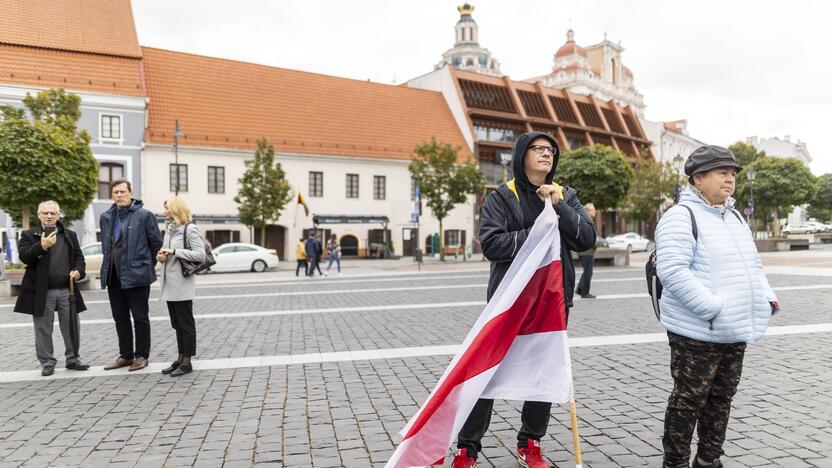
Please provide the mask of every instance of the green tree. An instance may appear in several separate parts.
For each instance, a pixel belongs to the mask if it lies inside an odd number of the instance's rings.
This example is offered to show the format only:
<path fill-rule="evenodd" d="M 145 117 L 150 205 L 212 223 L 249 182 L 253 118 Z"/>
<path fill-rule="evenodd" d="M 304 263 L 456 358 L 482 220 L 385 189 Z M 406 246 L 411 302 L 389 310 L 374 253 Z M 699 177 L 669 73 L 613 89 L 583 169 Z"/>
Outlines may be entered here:
<path fill-rule="evenodd" d="M 291 199 L 293 194 L 280 163 L 275 161 L 274 147 L 264 138 L 257 140 L 257 148 L 253 159 L 245 162 L 246 170 L 238 182 L 240 187 L 238 193 L 234 199 L 239 206 L 239 218 L 243 224 L 261 230 L 260 243 L 265 246 L 265 233 L 268 222 L 278 219 L 285 206 Z"/>
<path fill-rule="evenodd" d="M 765 151 L 758 151 L 750 144 L 738 141 L 727 148 L 735 155 L 740 166 L 745 167 L 753 162 L 760 157 L 766 156 Z"/>
<path fill-rule="evenodd" d="M 610 147 L 602 145 L 596 145 L 589 147 L 583 147 L 573 151 L 564 153 L 560 158 L 555 177 L 558 182 L 576 189 L 579 193 L 581 201 L 585 203 L 592 202 L 598 211 L 604 211 L 618 207 L 628 194 L 633 180 L 633 170 L 628 162 L 622 154 Z"/>
<path fill-rule="evenodd" d="M 483 190 L 485 183 L 485 177 L 471 158 L 462 164 L 458 163 L 458 149 L 432 138 L 430 142 L 424 142 L 415 148 L 415 156 L 409 167 L 412 178 L 420 189 L 421 195 L 430 209 L 432 214 L 439 222 L 440 260 L 444 262 L 443 220 L 456 205 L 465 202 L 468 196 L 478 194 Z"/>
<path fill-rule="evenodd" d="M 634 179 L 623 205 L 623 215 L 628 219 L 646 223 L 650 221 L 665 200 L 673 196 L 676 178 L 670 165 L 666 163 L 659 163 L 651 158 L 639 158 L 633 168 Z"/>
<path fill-rule="evenodd" d="M 816 194 L 811 201 L 808 211 L 809 216 L 825 222 L 832 220 L 832 173 L 828 173 L 818 177 Z"/>
<path fill-rule="evenodd" d="M 815 197 L 817 181 L 806 165 L 794 158 L 785 158 L 766 156 L 760 156 L 747 166 L 737 177 L 736 197 L 738 201 L 737 206 L 749 206 L 750 191 L 751 183 L 745 175 L 749 169 L 754 168 L 757 174 L 753 183 L 753 189 L 756 219 L 765 222 L 769 221 L 769 214 L 773 215 L 773 232 L 776 237 L 780 235 L 779 219 L 790 212 L 794 206 L 809 203 Z"/>
<path fill-rule="evenodd" d="M 8 106 L 0 106 L 2 117 L 0 124 L 0 207 L 12 216 L 15 222 L 24 229 L 29 229 L 32 216 L 41 201 L 54 200 L 60 204 L 64 221 L 69 222 L 81 218 L 85 209 L 93 199 L 98 189 L 98 164 L 92 154 L 89 144 L 90 138 L 86 131 L 77 129 L 77 121 L 80 116 L 80 96 L 66 93 L 63 89 L 52 89 L 45 91 L 40 91 L 34 96 L 28 94 L 23 101 L 24 110 Z M 26 118 L 27 110 L 31 120 Z"/>

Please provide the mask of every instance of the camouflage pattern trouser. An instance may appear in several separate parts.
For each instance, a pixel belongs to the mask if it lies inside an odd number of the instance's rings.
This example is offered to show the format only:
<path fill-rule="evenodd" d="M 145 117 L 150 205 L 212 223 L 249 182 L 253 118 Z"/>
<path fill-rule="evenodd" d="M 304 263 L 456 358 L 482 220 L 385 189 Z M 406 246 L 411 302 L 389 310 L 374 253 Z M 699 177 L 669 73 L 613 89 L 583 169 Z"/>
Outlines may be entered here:
<path fill-rule="evenodd" d="M 671 374 L 674 380 L 674 387 L 669 398 L 666 414 L 663 440 L 664 456 L 664 467 L 688 467 L 691 441 L 694 429 L 698 425 L 698 457 L 707 462 L 717 459 L 723 454 L 722 447 L 725 437 L 732 399 L 735 394 L 741 377 L 742 365 L 746 343 L 723 344 L 699 341 L 668 332 L 671 351 Z"/>

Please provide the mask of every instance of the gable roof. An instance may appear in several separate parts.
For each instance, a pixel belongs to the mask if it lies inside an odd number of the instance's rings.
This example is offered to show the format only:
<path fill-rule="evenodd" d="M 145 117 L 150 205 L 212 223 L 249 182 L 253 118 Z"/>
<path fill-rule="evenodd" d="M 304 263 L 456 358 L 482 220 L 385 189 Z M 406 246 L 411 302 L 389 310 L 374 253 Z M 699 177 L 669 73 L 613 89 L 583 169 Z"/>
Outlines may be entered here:
<path fill-rule="evenodd" d="M 258 138 L 265 136 L 277 151 L 343 156 L 411 159 L 414 147 L 433 137 L 460 148 L 460 159 L 465 160 L 471 153 L 441 93 L 437 92 L 375 83 L 236 61 L 144 47 L 142 51 L 144 74 L 149 98 L 146 142 L 170 145 L 177 117 L 185 136 L 178 141 L 184 146 L 254 149 Z"/>
<path fill-rule="evenodd" d="M 133 58 L 100 55 L 12 45 L 0 44 L 0 83 L 19 85 L 62 88 L 74 91 L 87 91 L 108 94 L 131 96 L 146 96 L 141 77 L 141 60 Z"/>
<path fill-rule="evenodd" d="M 0 43 L 4 44 L 137 58 L 141 56 L 131 7 L 130 0 L 0 0 Z"/>

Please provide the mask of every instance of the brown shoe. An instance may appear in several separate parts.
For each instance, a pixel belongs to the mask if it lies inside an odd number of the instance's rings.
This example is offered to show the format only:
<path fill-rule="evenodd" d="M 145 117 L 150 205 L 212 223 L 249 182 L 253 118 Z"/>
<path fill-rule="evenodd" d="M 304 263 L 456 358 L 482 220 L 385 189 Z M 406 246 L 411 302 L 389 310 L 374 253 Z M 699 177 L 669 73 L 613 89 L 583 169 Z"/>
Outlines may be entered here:
<path fill-rule="evenodd" d="M 108 365 L 104 366 L 104 370 L 111 370 L 120 368 L 132 365 L 135 361 L 132 359 L 127 359 L 119 356 L 116 361 Z"/>
<path fill-rule="evenodd" d="M 128 370 L 131 371 L 135 371 L 146 368 L 148 364 L 148 360 L 142 357 L 137 357 Z"/>

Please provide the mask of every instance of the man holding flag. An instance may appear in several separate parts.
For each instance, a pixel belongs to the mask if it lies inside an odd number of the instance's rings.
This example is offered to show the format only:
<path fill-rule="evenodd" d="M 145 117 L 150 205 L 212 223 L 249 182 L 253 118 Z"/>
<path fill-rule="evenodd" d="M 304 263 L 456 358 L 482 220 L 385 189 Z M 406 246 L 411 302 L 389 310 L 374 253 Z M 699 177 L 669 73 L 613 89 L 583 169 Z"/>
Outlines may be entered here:
<path fill-rule="evenodd" d="M 494 398 L 523 399 L 522 427 L 518 435 L 517 456 L 521 466 L 536 468 L 548 467 L 541 454 L 539 441 L 546 433 L 552 402 L 571 399 L 571 367 L 565 333 L 568 308 L 572 306 L 575 277 L 570 251 L 583 251 L 595 245 L 595 225 L 582 206 L 575 190 L 552 183 L 560 153 L 556 141 L 547 133 L 531 132 L 520 136 L 515 144 L 512 166 L 515 179 L 501 185 L 485 199 L 481 212 L 480 238 L 484 255 L 492 262 L 487 294 L 488 304 L 429 398 L 403 430 L 404 439 L 388 463 L 388 467 L 404 467 L 441 463 L 454 432 L 458 430 L 458 448 L 452 466 L 456 468 L 476 467 L 482 439 L 489 426 Z"/>

